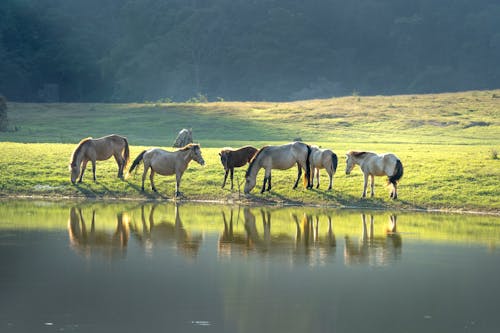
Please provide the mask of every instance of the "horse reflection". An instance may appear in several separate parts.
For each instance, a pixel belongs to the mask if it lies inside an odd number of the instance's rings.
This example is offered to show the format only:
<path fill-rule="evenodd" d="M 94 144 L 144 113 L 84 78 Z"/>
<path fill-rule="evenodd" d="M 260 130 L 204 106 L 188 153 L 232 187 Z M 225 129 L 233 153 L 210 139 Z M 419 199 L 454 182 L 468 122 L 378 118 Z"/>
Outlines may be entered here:
<path fill-rule="evenodd" d="M 260 209 L 261 214 L 254 214 L 250 208 L 244 208 L 243 212 L 244 226 L 244 232 L 236 232 L 232 221 L 235 219 L 233 210 L 230 211 L 228 220 L 226 213 L 222 212 L 224 228 L 219 238 L 219 243 L 218 250 L 219 256 L 230 256 L 234 253 L 245 255 L 254 252 L 266 256 L 284 256 L 294 261 L 299 257 L 303 257 L 305 252 L 306 257 L 314 257 L 323 260 L 334 252 L 336 242 L 332 227 L 331 218 L 329 217 L 328 229 L 324 237 L 319 236 L 319 217 L 316 217 L 316 225 L 312 221 L 312 217 L 305 215 L 304 223 L 300 224 L 296 215 L 291 215 L 295 220 L 297 227 L 297 233 L 294 235 L 290 233 L 279 232 L 271 233 L 272 219 L 271 210 Z M 262 223 L 262 227 L 259 227 L 259 216 Z M 308 250 L 314 248 L 318 251 Z M 313 232 L 316 236 L 310 236 Z"/>
<path fill-rule="evenodd" d="M 136 225 L 135 223 L 130 226 L 132 233 L 144 248 L 148 254 L 152 254 L 154 247 L 161 244 L 170 244 L 175 242 L 176 247 L 179 252 L 189 257 L 197 257 L 202 240 L 202 236 L 200 235 L 192 236 L 184 227 L 179 214 L 179 209 L 177 205 L 175 207 L 175 221 L 161 220 L 159 222 L 155 221 L 154 215 L 157 205 L 153 205 L 150 211 L 147 220 L 146 217 L 145 206 L 141 206 L 141 220 L 142 228 Z"/>
<path fill-rule="evenodd" d="M 345 238 L 344 259 L 346 265 L 365 264 L 376 266 L 384 266 L 398 260 L 401 257 L 402 243 L 401 235 L 397 232 L 397 216 L 391 214 L 388 225 L 385 226 L 383 235 L 375 236 L 374 229 L 374 217 L 370 214 L 370 221 L 368 226 L 366 214 L 362 214 L 362 233 L 360 239 L 356 242 L 346 235 Z"/>
<path fill-rule="evenodd" d="M 129 237 L 129 228 L 128 224 L 129 218 L 127 214 L 121 212 L 117 214 L 117 222 L 116 229 L 112 232 L 101 230 L 96 230 L 95 223 L 95 210 L 92 210 L 92 217 L 89 231 L 87 224 L 83 216 L 81 208 L 72 207 L 70 211 L 70 215 L 68 223 L 68 230 L 70 245 L 76 252 L 88 258 L 96 254 L 108 258 L 113 259 L 125 256 Z"/>
<path fill-rule="evenodd" d="M 331 216 L 327 216 L 328 223 L 327 226 L 327 230 L 325 234 L 321 235 L 319 226 L 320 224 L 320 218 L 317 214 L 313 219 L 313 215 L 304 214 L 300 222 L 298 216 L 294 214 L 293 217 L 296 227 L 296 252 L 303 252 L 311 263 L 324 263 L 327 256 L 331 256 L 335 254 L 336 250 L 336 240 L 332 225 L 332 220 Z"/>

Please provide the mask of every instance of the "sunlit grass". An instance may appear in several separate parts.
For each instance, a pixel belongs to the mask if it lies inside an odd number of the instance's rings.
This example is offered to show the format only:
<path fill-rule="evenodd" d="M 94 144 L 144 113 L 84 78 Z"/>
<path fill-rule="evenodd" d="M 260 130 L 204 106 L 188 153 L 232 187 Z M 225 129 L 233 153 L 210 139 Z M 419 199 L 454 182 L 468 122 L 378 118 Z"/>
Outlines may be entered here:
<path fill-rule="evenodd" d="M 181 187 L 185 200 L 212 200 L 228 202 L 256 202 L 272 204 L 302 204 L 338 207 L 365 207 L 381 209 L 442 209 L 498 212 L 500 208 L 500 176 L 499 159 L 492 158 L 492 151 L 498 151 L 500 144 L 500 108 L 497 96 L 500 90 L 431 95 L 357 96 L 286 103 L 246 102 L 225 102 L 190 104 L 33 104 L 9 103 L 9 119 L 20 129 L 16 132 L 0 133 L 0 196 L 28 196 L 155 200 L 173 199 L 175 184 L 174 177 L 155 176 L 158 194 L 152 194 L 147 176 L 144 193 L 140 191 L 142 169 L 137 175 L 121 181 L 116 178 L 117 166 L 113 160 L 97 163 L 97 183 L 91 182 L 91 173 L 88 169 L 83 184 L 75 186 L 70 184 L 68 166 L 70 156 L 77 142 L 84 137 L 118 133 L 128 137 L 133 159 L 141 150 L 156 146 L 169 148 L 179 130 L 185 127 L 193 128 L 194 140 L 200 143 L 207 165 L 203 168 L 193 161 L 183 177 Z M 323 171 L 320 190 L 291 189 L 297 173 L 295 168 L 285 171 L 273 171 L 273 190 L 269 193 L 259 194 L 263 171 L 259 174 L 256 187 L 249 198 L 241 194 L 246 167 L 235 171 L 235 190 L 221 189 L 223 170 L 217 154 L 221 147 L 251 144 L 257 147 L 288 142 L 299 137 L 309 143 L 332 149 L 339 156 L 339 167 L 334 179 L 334 191 L 325 191 L 328 178 Z M 344 153 L 352 149 L 395 153 L 403 161 L 405 172 L 399 191 L 400 201 L 389 202 L 385 177 L 376 178 L 375 198 L 361 201 L 362 175 L 358 167 L 350 177 L 344 174 Z"/>

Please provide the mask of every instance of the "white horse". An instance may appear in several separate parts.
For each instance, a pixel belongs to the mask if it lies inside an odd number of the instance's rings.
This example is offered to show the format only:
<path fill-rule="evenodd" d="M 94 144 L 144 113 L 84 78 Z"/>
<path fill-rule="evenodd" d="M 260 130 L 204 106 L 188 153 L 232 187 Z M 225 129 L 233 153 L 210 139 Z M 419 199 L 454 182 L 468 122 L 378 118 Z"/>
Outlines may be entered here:
<path fill-rule="evenodd" d="M 244 193 L 247 194 L 255 187 L 257 174 L 261 168 L 265 168 L 265 173 L 263 185 L 261 191 L 262 194 L 266 189 L 266 181 L 268 184 L 267 191 L 270 191 L 271 187 L 271 169 L 287 170 L 297 164 L 298 168 L 298 176 L 293 188 L 295 189 L 297 186 L 302 173 L 302 167 L 306 173 L 305 184 L 307 181 L 307 188 L 310 188 L 310 164 L 309 159 L 311 151 L 310 146 L 304 143 L 296 141 L 291 143 L 277 146 L 266 146 L 262 148 L 256 153 L 249 166 L 246 173 L 246 181 L 244 189 Z"/>
<path fill-rule="evenodd" d="M 388 183 L 392 184 L 392 189 L 389 197 L 396 200 L 398 196 L 397 191 L 397 183 L 403 175 L 403 166 L 398 157 L 391 153 L 379 154 L 371 152 L 367 152 L 349 151 L 346 155 L 346 174 L 349 174 L 357 163 L 363 172 L 364 176 L 364 184 L 362 198 L 366 197 L 368 178 L 370 175 L 371 187 L 371 197 L 374 197 L 374 176 L 379 176 L 388 175 Z"/>
<path fill-rule="evenodd" d="M 129 171 L 130 174 L 142 159 L 144 162 L 144 170 L 142 178 L 142 191 L 144 191 L 144 184 L 147 173 L 151 168 L 150 179 L 151 187 L 154 192 L 158 192 L 154 184 L 154 177 L 155 173 L 162 175 L 176 175 L 176 184 L 175 195 L 176 197 L 182 195 L 179 190 L 181 178 L 191 160 L 194 160 L 201 165 L 205 163 L 201 153 L 200 144 L 189 144 L 184 147 L 174 152 L 170 152 L 157 148 L 155 148 L 141 152 L 134 161 Z"/>
<path fill-rule="evenodd" d="M 333 176 L 336 172 L 338 161 L 337 155 L 332 151 L 328 149 L 321 149 L 316 146 L 311 146 L 310 164 L 312 170 L 311 177 L 311 186 L 313 186 L 315 175 L 317 178 L 317 184 L 316 188 L 319 188 L 320 182 L 320 169 L 325 168 L 329 176 L 329 186 L 327 190 L 331 190 L 332 188 Z"/>

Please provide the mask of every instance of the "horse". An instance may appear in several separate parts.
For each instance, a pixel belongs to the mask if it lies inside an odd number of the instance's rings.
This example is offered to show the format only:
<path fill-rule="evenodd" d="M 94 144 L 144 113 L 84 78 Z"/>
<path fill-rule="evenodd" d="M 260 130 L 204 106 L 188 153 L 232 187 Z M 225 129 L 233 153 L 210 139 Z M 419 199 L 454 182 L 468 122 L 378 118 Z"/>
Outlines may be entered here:
<path fill-rule="evenodd" d="M 320 182 L 320 169 L 325 168 L 329 176 L 329 186 L 327 190 L 331 190 L 332 188 L 333 177 L 336 171 L 338 163 L 338 159 L 336 154 L 332 151 L 328 149 L 321 149 L 316 146 L 311 146 L 312 152 L 311 150 L 310 161 L 312 172 L 311 186 L 313 186 L 315 174 L 317 178 L 317 184 L 316 188 L 319 188 Z"/>
<path fill-rule="evenodd" d="M 88 161 L 91 161 L 92 165 L 93 179 L 96 183 L 96 177 L 95 173 L 96 165 L 96 161 L 108 160 L 113 155 L 118 165 L 118 177 L 123 180 L 123 172 L 129 160 L 129 147 L 127 138 L 114 134 L 96 139 L 91 138 L 91 137 L 81 140 L 77 147 L 72 154 L 70 165 L 71 177 L 71 181 L 74 185 L 79 176 L 78 183 L 81 183 Z"/>
<path fill-rule="evenodd" d="M 201 153 L 200 145 L 191 143 L 173 152 L 166 151 L 159 148 L 153 148 L 140 153 L 133 162 L 129 170 L 130 174 L 143 159 L 144 169 L 142 177 L 142 185 L 141 190 L 144 191 L 144 184 L 147 173 L 151 168 L 150 179 L 151 187 L 154 192 L 158 192 L 154 184 L 154 177 L 155 173 L 166 176 L 176 174 L 176 181 L 175 196 L 177 197 L 182 194 L 179 190 L 181 178 L 191 160 L 194 160 L 203 166 L 205 163 Z"/>
<path fill-rule="evenodd" d="M 233 176 L 235 167 L 241 167 L 250 162 L 253 157 L 257 151 L 256 147 L 249 146 L 245 146 L 235 150 L 231 148 L 223 148 L 219 153 L 220 159 L 225 171 L 224 179 L 223 181 L 222 188 L 226 187 L 225 186 L 228 174 L 230 173 L 231 187 L 231 191 L 233 188 Z"/>
<path fill-rule="evenodd" d="M 265 174 L 261 194 L 266 190 L 266 181 L 268 184 L 267 191 L 271 191 L 271 170 L 276 169 L 283 170 L 291 168 L 293 165 L 297 164 L 298 168 L 298 177 L 293 187 L 295 189 L 297 186 L 302 173 L 302 168 L 305 169 L 306 175 L 305 183 L 307 178 L 307 188 L 311 188 L 310 181 L 310 163 L 309 159 L 311 152 L 311 147 L 305 143 L 296 141 L 291 143 L 277 146 L 265 146 L 258 151 L 250 163 L 245 176 L 246 180 L 244 189 L 244 193 L 247 194 L 255 187 L 257 174 L 261 168 L 265 168 Z"/>
<path fill-rule="evenodd" d="M 395 155 L 391 153 L 379 154 L 372 152 L 349 151 L 346 155 L 346 173 L 348 176 L 356 164 L 358 164 L 363 172 L 364 176 L 364 184 L 362 198 L 365 198 L 367 189 L 368 177 L 370 177 L 371 183 L 371 197 L 374 197 L 374 176 L 379 176 L 388 175 L 388 184 L 392 184 L 392 189 L 390 194 L 390 198 L 395 200 L 398 196 L 397 191 L 397 184 L 403 175 L 403 166 L 399 158 Z"/>

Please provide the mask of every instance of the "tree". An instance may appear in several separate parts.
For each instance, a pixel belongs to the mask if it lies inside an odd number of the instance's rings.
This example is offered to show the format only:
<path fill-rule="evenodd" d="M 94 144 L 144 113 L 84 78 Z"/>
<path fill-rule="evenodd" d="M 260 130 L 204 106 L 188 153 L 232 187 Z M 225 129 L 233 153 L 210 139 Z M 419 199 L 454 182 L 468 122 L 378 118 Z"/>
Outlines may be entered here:
<path fill-rule="evenodd" d="M 8 126 L 7 107 L 7 102 L 5 97 L 1 95 L 0 96 L 0 131 L 6 131 L 8 130 Z"/>

